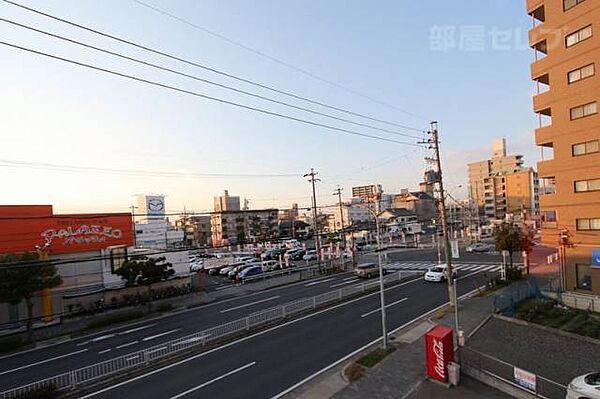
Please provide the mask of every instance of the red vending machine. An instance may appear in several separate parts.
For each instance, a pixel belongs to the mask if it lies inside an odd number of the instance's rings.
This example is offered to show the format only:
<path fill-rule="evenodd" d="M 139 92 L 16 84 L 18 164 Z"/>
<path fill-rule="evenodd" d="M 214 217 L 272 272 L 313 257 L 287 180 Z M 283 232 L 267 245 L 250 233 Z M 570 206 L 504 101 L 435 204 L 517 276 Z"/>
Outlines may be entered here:
<path fill-rule="evenodd" d="M 427 362 L 427 376 L 444 383 L 448 382 L 448 363 L 454 361 L 453 334 L 453 329 L 439 325 L 434 327 L 426 333 L 425 338 Z"/>

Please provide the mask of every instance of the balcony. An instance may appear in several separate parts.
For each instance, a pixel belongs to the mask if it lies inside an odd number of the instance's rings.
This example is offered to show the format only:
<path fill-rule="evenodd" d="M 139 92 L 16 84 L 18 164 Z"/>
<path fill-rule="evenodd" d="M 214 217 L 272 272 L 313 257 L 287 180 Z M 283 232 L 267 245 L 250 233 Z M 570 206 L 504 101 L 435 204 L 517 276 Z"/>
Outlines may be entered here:
<path fill-rule="evenodd" d="M 541 111 L 548 112 L 549 114 L 544 113 L 542 115 L 551 116 L 551 112 L 552 94 L 549 90 L 535 95 L 533 98 L 533 108 L 535 113 L 541 113 Z"/>
<path fill-rule="evenodd" d="M 544 146 L 544 145 L 553 141 L 555 134 L 555 133 L 552 128 L 552 125 L 548 125 L 535 129 L 535 141 L 536 145 L 540 146 Z"/>
<path fill-rule="evenodd" d="M 536 21 L 541 23 L 545 22 L 545 13 L 544 0 L 527 0 L 527 6 L 528 14 Z"/>
<path fill-rule="evenodd" d="M 538 169 L 538 174 L 540 178 L 544 178 L 551 177 L 556 175 L 557 166 L 555 160 L 546 160 L 544 161 L 540 161 L 537 163 Z"/>

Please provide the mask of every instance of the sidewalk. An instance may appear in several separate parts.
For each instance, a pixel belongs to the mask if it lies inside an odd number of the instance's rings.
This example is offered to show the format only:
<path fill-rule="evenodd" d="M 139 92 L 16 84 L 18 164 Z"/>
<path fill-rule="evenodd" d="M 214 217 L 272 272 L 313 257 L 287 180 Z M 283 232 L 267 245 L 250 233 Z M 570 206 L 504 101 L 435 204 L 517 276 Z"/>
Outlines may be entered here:
<path fill-rule="evenodd" d="M 423 336 L 433 325 L 442 324 L 450 327 L 454 325 L 454 314 L 445 312 L 433 315 L 429 319 L 417 323 L 408 330 L 400 331 L 390 338 L 397 349 L 379 364 L 367 370 L 364 376 L 354 383 L 347 383 L 341 376 L 342 365 L 308 386 L 293 397 L 306 398 L 310 397 L 345 399 L 376 398 L 481 398 L 505 398 L 509 397 L 466 376 L 458 387 L 448 388 L 425 380 L 425 352 Z M 460 324 L 466 336 L 484 321 L 493 310 L 493 295 L 486 297 L 473 297 L 460 302 Z"/>

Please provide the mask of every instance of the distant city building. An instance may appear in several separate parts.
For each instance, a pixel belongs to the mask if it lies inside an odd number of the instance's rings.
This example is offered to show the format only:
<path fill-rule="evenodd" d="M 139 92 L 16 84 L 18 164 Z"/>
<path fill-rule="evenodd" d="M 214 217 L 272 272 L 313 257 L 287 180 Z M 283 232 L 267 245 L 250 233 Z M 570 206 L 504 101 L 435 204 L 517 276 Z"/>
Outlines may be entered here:
<path fill-rule="evenodd" d="M 223 196 L 214 197 L 214 212 L 233 211 L 241 211 L 240 202 L 240 196 L 229 196 L 228 190 L 224 190 Z"/>
<path fill-rule="evenodd" d="M 135 228 L 134 235 L 136 247 L 141 248 L 165 250 L 163 249 L 182 247 L 184 244 L 184 232 L 180 230 L 176 230 L 169 222 L 165 215 L 165 201 L 163 195 L 138 195 L 138 216 L 135 217 Z"/>
<path fill-rule="evenodd" d="M 284 209 L 280 211 L 280 220 L 285 220 L 289 221 L 294 220 L 298 220 L 299 214 L 298 204 L 297 203 L 293 203 L 290 209 Z"/>
<path fill-rule="evenodd" d="M 486 202 L 485 193 L 485 180 L 491 176 L 514 173 L 523 170 L 523 155 L 506 155 L 506 143 L 504 139 L 498 139 L 493 142 L 493 155 L 491 159 L 484 160 L 468 164 L 469 184 L 469 197 L 475 200 L 480 210 L 480 214 L 484 215 L 484 207 Z"/>
<path fill-rule="evenodd" d="M 184 239 L 185 245 L 189 247 L 201 247 L 210 245 L 211 241 L 211 215 L 197 215 L 193 216 L 185 216 L 176 221 L 176 229 L 184 231 Z"/>
<path fill-rule="evenodd" d="M 211 216 L 211 229 L 212 245 L 216 246 L 259 242 L 271 240 L 278 238 L 278 209 L 264 209 L 262 210 L 243 210 L 214 212 Z"/>
<path fill-rule="evenodd" d="M 367 201 L 372 200 L 379 199 L 383 192 L 381 184 L 370 184 L 372 185 L 358 186 L 352 187 L 352 197 L 357 198 L 361 198 Z"/>
<path fill-rule="evenodd" d="M 468 164 L 469 174 L 469 197 L 478 205 L 478 214 L 488 221 L 503 221 L 509 219 L 528 220 L 533 221 L 537 219 L 538 209 L 538 180 L 536 172 L 532 169 L 523 167 L 523 155 L 507 155 L 505 139 L 494 140 L 491 159 Z"/>
<path fill-rule="evenodd" d="M 600 9 L 597 1 L 567 0 L 559 1 L 531 0 L 527 3 L 533 26 L 529 33 L 529 43 L 535 53 L 535 60 L 527 71 L 532 77 L 538 89 L 533 98 L 533 108 L 540 122 L 535 132 L 535 144 L 540 147 L 542 159 L 537 165 L 540 178 L 543 182 L 540 199 L 541 215 L 541 238 L 544 245 L 554 246 L 561 255 L 560 275 L 561 287 L 565 290 L 579 294 L 600 295 L 600 117 L 598 110 L 600 91 L 600 80 L 598 76 L 600 36 Z M 588 301 L 570 298 L 588 310 Z"/>

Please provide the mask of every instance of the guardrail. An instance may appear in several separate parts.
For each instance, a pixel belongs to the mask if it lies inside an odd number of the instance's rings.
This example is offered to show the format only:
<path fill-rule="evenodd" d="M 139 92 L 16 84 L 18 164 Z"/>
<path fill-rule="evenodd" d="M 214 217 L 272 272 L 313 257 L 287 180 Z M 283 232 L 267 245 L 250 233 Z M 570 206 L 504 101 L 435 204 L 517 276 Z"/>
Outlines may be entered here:
<path fill-rule="evenodd" d="M 566 395 L 566 386 L 520 368 L 514 365 L 489 355 L 463 346 L 460 350 L 460 355 L 462 370 L 476 378 L 478 377 L 469 372 L 470 369 L 488 376 L 516 388 L 520 389 L 540 398 L 549 399 L 564 399 Z"/>
<path fill-rule="evenodd" d="M 57 391 L 73 390 L 82 385 L 95 382 L 103 378 L 118 374 L 147 365 L 172 355 L 179 354 L 191 348 L 202 347 L 249 331 L 256 328 L 321 307 L 327 306 L 345 299 L 374 289 L 379 286 L 379 280 L 375 279 L 371 281 L 352 285 L 322 294 L 314 297 L 306 298 L 251 314 L 246 317 L 236 320 L 170 341 L 108 360 L 64 373 L 39 381 L 8 390 L 0 393 L 0 399 L 13 399 L 43 389 L 53 389 Z M 411 276 L 422 275 L 423 271 L 401 271 L 388 274 L 384 279 L 386 284 L 400 281 Z"/>

